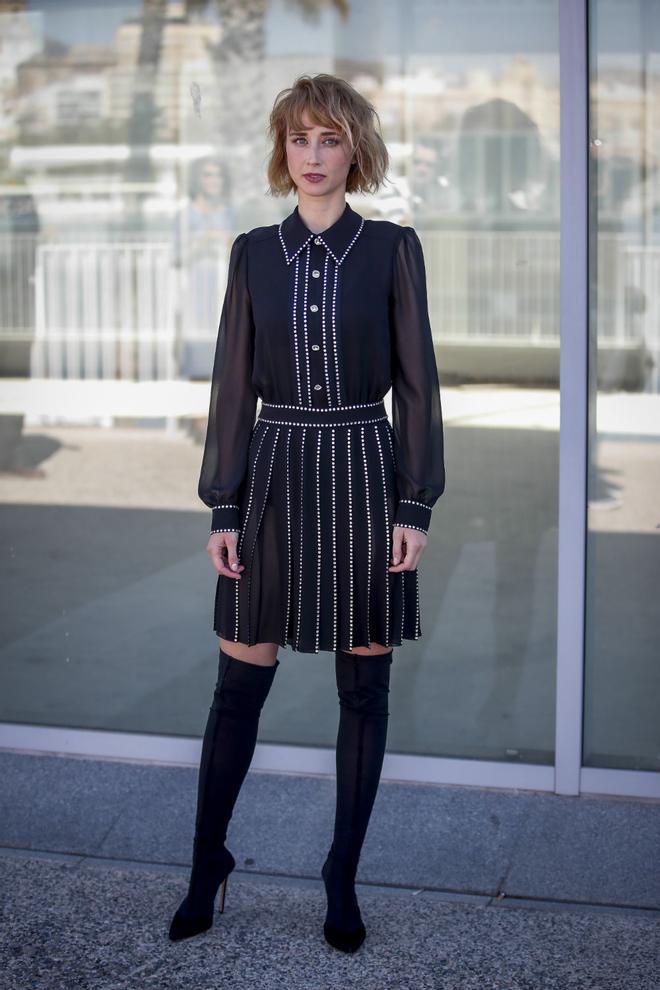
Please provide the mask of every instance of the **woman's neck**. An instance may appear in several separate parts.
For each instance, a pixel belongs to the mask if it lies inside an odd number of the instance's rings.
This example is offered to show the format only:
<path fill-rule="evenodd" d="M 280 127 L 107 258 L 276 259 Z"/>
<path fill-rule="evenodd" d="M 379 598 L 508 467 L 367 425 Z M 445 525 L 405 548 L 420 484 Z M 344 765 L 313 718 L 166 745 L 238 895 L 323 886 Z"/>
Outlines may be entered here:
<path fill-rule="evenodd" d="M 345 191 L 340 190 L 339 195 L 328 199 L 303 196 L 299 192 L 298 199 L 298 212 L 300 217 L 309 230 L 316 234 L 321 233 L 335 223 L 343 214 L 346 206 Z"/>

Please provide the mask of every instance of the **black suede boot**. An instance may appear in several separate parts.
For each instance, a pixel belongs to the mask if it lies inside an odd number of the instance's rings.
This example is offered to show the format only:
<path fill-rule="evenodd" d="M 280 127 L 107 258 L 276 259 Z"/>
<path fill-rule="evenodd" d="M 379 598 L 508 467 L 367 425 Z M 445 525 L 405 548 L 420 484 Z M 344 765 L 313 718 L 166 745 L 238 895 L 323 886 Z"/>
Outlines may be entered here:
<path fill-rule="evenodd" d="M 260 714 L 280 662 L 277 658 L 273 666 L 263 666 L 236 659 L 220 649 L 218 677 L 205 731 L 200 762 L 192 869 L 188 893 L 172 919 L 168 937 L 175 941 L 197 934 L 210 928 L 213 922 L 214 901 L 219 888 L 223 885 L 220 911 L 224 910 L 224 899 L 227 877 L 235 866 L 235 860 L 224 844 L 228 825 L 256 746 Z"/>
<path fill-rule="evenodd" d="M 334 834 L 332 845 L 322 869 L 328 904 L 324 928 L 325 941 L 344 952 L 353 952 L 361 946 L 366 934 L 355 892 L 354 883 L 361 852 L 377 791 L 385 752 L 389 713 L 388 706 L 390 675 L 393 652 L 371 655 L 359 655 L 340 650 L 335 652 L 336 674 L 340 711 L 336 756 L 337 788 Z"/>

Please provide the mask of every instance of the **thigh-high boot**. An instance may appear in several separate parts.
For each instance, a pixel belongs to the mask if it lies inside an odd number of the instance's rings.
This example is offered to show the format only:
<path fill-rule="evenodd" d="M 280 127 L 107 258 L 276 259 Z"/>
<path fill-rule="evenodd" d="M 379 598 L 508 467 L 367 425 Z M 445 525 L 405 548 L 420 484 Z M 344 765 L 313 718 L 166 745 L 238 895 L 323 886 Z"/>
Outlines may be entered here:
<path fill-rule="evenodd" d="M 228 824 L 255 750 L 261 711 L 274 679 L 279 660 L 272 666 L 264 666 L 236 659 L 220 649 L 218 677 L 203 740 L 199 772 L 192 868 L 188 893 L 172 919 L 169 936 L 173 941 L 189 937 L 212 927 L 215 896 L 222 883 L 221 910 L 223 912 L 227 877 L 235 866 L 235 860 L 225 845 Z"/>
<path fill-rule="evenodd" d="M 390 673 L 393 652 L 367 655 L 338 650 L 335 654 L 337 684 L 340 709 L 336 756 L 337 792 L 333 842 L 322 869 L 328 904 L 324 928 L 325 941 L 342 951 L 352 952 L 359 948 L 366 935 L 355 892 L 354 883 L 362 847 L 379 783 L 385 751 L 389 712 L 388 708 Z"/>

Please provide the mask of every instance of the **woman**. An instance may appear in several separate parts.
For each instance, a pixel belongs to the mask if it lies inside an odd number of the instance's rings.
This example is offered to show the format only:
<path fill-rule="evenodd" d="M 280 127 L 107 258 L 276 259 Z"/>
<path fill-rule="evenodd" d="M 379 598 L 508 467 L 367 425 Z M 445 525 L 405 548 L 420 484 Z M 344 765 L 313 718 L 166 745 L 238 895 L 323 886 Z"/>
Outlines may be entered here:
<path fill-rule="evenodd" d="M 222 884 L 222 912 L 227 878 L 236 862 L 225 846 L 227 825 L 255 749 L 260 713 L 279 665 L 278 645 L 305 652 L 334 651 L 340 711 L 336 757 L 337 791 L 333 841 L 322 870 L 327 898 L 324 938 L 341 951 L 356 951 L 366 934 L 354 888 L 356 870 L 379 782 L 386 743 L 390 670 L 394 645 L 421 636 L 417 567 L 425 547 L 432 506 L 444 490 L 443 431 L 438 380 L 428 316 L 423 253 L 415 230 L 384 221 L 365 220 L 345 202 L 346 193 L 378 190 L 389 164 L 386 149 L 376 129 L 375 109 L 344 80 L 324 74 L 302 77 L 278 95 L 269 120 L 273 148 L 267 173 L 274 196 L 296 191 L 299 203 L 283 222 L 239 234 L 233 244 L 214 364 L 209 419 L 199 485 L 200 498 L 213 510 L 208 550 L 218 572 L 213 626 L 220 638 L 219 674 L 202 747 L 190 891 L 173 918 L 169 937 L 180 939 L 211 927 L 215 895 Z M 393 388 L 393 426 L 388 422 L 383 398 Z M 255 422 L 257 396 L 263 401 Z"/>
<path fill-rule="evenodd" d="M 189 179 L 189 199 L 177 216 L 174 228 L 174 263 L 180 274 L 181 347 L 179 357 L 179 374 L 189 378 L 207 378 L 209 365 L 213 356 L 213 340 L 209 336 L 217 314 L 218 300 L 226 274 L 226 266 L 234 223 L 234 212 L 228 201 L 231 194 L 230 176 L 225 162 L 211 156 L 206 156 L 191 163 Z"/>

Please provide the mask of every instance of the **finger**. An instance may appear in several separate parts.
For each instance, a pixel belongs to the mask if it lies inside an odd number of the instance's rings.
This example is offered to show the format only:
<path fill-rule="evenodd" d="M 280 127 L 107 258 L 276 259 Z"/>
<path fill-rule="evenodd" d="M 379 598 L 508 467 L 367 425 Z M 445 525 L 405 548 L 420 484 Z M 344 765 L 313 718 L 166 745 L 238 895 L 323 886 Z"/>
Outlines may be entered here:
<path fill-rule="evenodd" d="M 417 566 L 426 545 L 425 543 L 420 543 L 414 534 L 410 535 L 403 530 L 399 530 L 402 540 L 402 549 L 398 566 L 389 567 L 390 572 L 395 572 L 407 570 L 414 570 Z M 395 527 L 394 534 L 398 533 Z"/>
<path fill-rule="evenodd" d="M 418 566 L 421 558 L 426 547 L 426 543 L 422 542 L 418 542 L 416 538 L 415 541 L 409 545 L 409 551 L 408 558 L 406 562 L 409 569 L 414 571 Z"/>
<path fill-rule="evenodd" d="M 392 554 L 392 559 L 391 563 L 394 565 L 398 565 L 401 561 L 403 554 L 402 550 L 403 534 L 403 530 L 397 527 L 393 527 Z"/>
<path fill-rule="evenodd" d="M 216 571 L 220 575 L 237 578 L 240 578 L 240 574 L 246 567 L 239 563 L 236 551 L 236 537 L 230 537 L 210 541 L 207 549 L 211 558 Z M 236 569 L 232 568 L 232 564 L 236 564 Z"/>
<path fill-rule="evenodd" d="M 237 552 L 237 535 L 233 534 L 227 534 L 227 539 L 226 543 L 227 549 L 227 563 L 230 571 L 235 572 L 239 571 L 239 562 Z"/>
<path fill-rule="evenodd" d="M 409 554 L 409 548 L 407 542 L 405 528 L 395 526 L 393 530 L 393 550 L 392 559 L 398 561 L 395 565 L 389 567 L 390 572 L 398 572 L 407 569 L 406 564 L 406 560 Z"/>

